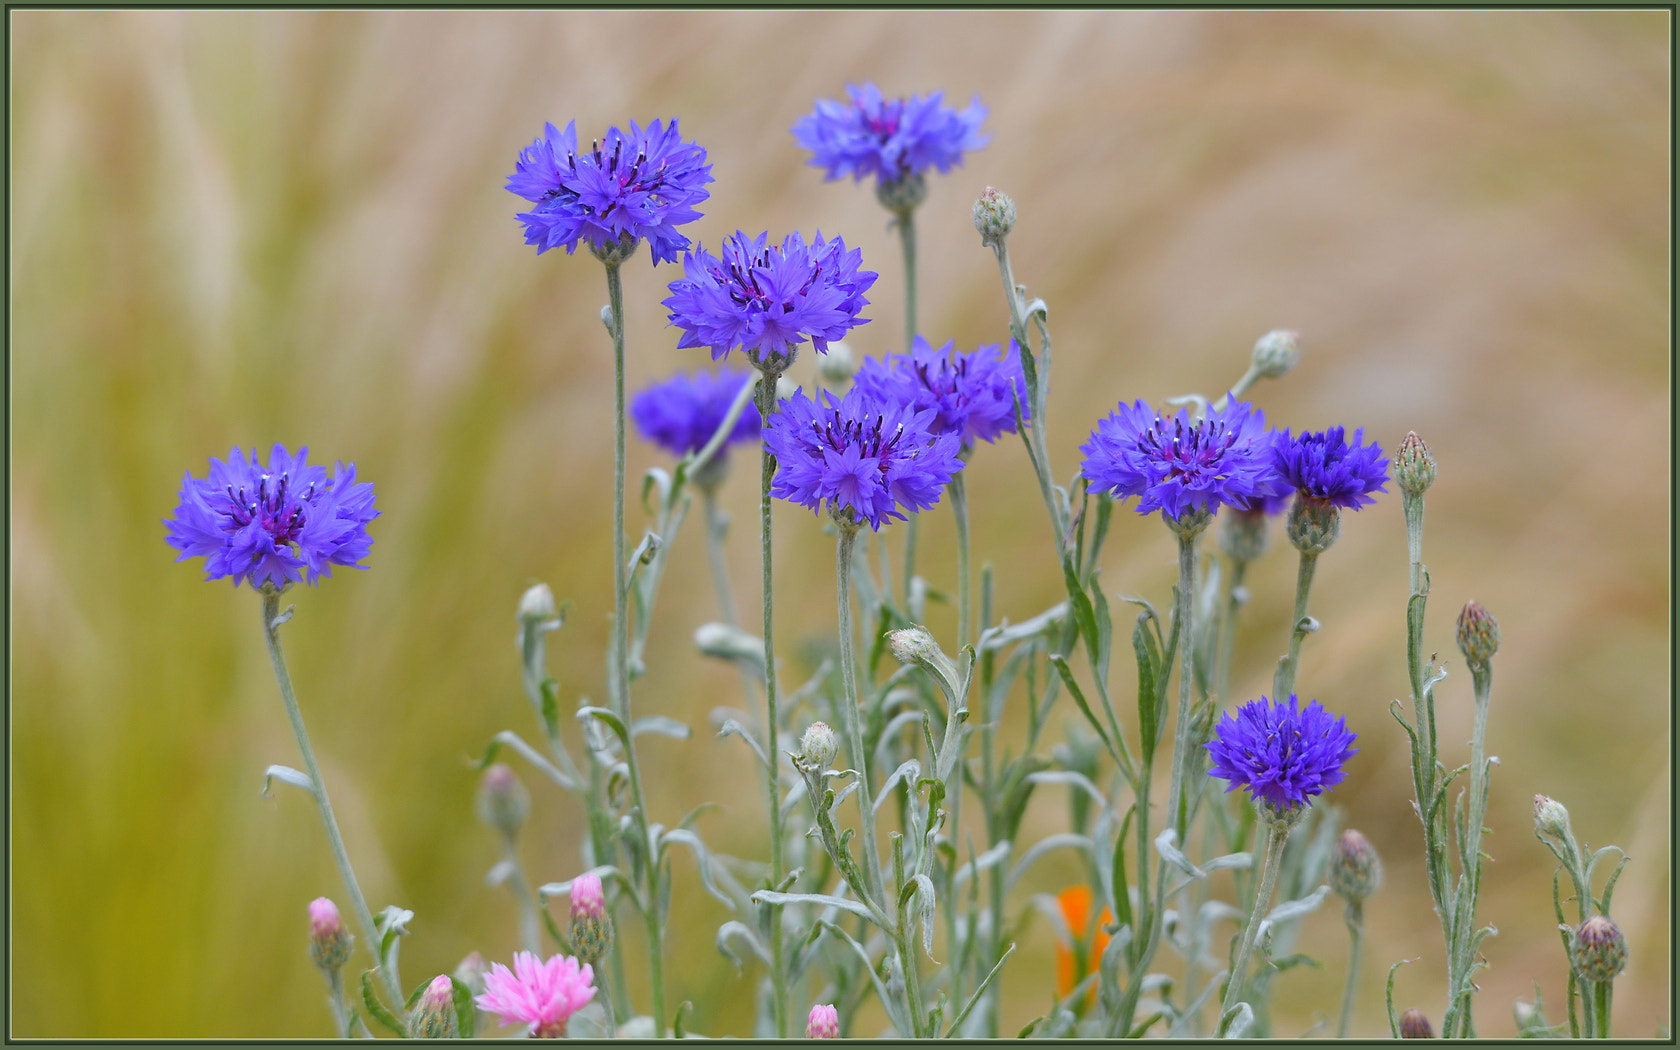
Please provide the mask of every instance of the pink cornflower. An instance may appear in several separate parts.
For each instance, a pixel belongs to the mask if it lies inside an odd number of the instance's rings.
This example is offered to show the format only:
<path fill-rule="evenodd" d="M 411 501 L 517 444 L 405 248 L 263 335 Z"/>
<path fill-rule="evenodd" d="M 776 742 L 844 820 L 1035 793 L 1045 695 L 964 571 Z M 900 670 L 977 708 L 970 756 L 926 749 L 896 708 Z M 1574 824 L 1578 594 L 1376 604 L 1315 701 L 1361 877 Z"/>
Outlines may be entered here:
<path fill-rule="evenodd" d="M 512 971 L 496 962 L 485 977 L 485 992 L 474 1000 L 481 1009 L 499 1016 L 504 1026 L 523 1023 L 531 1025 L 530 1036 L 534 1038 L 559 1038 L 565 1035 L 567 1022 L 571 1015 L 590 1001 L 595 995 L 592 968 L 574 958 L 557 954 L 544 961 L 528 952 L 515 952 Z"/>

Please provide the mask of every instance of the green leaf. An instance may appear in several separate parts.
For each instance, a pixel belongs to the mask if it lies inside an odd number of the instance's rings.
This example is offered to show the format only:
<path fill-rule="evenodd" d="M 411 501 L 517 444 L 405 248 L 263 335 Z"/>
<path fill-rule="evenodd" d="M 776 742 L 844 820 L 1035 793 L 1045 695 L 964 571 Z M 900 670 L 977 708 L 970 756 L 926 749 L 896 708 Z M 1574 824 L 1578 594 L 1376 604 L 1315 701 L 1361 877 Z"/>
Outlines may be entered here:
<path fill-rule="evenodd" d="M 1125 863 L 1125 847 L 1132 821 L 1136 815 L 1135 803 L 1127 812 L 1121 823 L 1116 839 L 1111 871 L 1111 892 L 1117 921 L 1120 926 L 1131 927 L 1134 923 Z"/>
<path fill-rule="evenodd" d="M 419 999 L 430 983 L 430 979 L 425 979 L 415 986 L 405 1001 L 405 1012 L 411 1012 Z"/>
<path fill-rule="evenodd" d="M 593 718 L 607 725 L 619 739 L 628 751 L 630 745 L 630 736 L 627 729 L 621 719 L 609 709 L 591 706 L 585 706 L 579 708 L 575 716 L 580 719 Z"/>
<path fill-rule="evenodd" d="M 660 855 L 664 856 L 666 846 L 674 842 L 688 846 L 693 850 L 701 880 L 705 889 L 715 898 L 724 904 L 733 912 L 736 907 L 735 901 L 719 889 L 713 877 L 710 852 L 696 833 L 683 827 L 665 831 L 660 840 Z"/>
<path fill-rule="evenodd" d="M 1137 664 L 1140 747 L 1145 767 L 1150 768 L 1165 725 L 1165 693 L 1160 650 L 1155 637 L 1148 627 L 1151 613 L 1140 613 L 1134 628 L 1132 639 Z"/>
<path fill-rule="evenodd" d="M 1624 853 L 1620 861 L 1608 879 L 1602 896 L 1599 908 L 1600 913 L 1608 917 L 1610 912 L 1610 905 L 1614 887 L 1629 859 Z"/>
<path fill-rule="evenodd" d="M 1041 1015 L 1028 1022 L 1025 1026 L 1020 1029 L 1015 1038 L 1020 1039 L 1027 1039 L 1046 1019 L 1046 1015 Z"/>
<path fill-rule="evenodd" d="M 461 1039 L 474 1039 L 477 1010 L 473 995 L 468 985 L 451 976 L 452 992 L 451 997 Z"/>
<path fill-rule="evenodd" d="M 976 988 L 967 1002 L 953 1019 L 943 1035 L 947 1039 L 953 1038 L 959 1027 L 980 1000 L 1016 947 L 1015 943 L 1011 942 L 999 958 L 997 962 Z"/>
<path fill-rule="evenodd" d="M 564 954 L 573 954 L 569 941 L 562 932 L 548 908 L 544 906 L 539 909 L 548 933 L 557 945 L 563 950 Z"/>
<path fill-rule="evenodd" d="M 549 737 L 553 739 L 559 736 L 559 711 L 557 699 L 559 684 L 553 677 L 545 677 L 540 684 L 542 721 Z"/>
<path fill-rule="evenodd" d="M 879 924 L 876 916 L 868 906 L 855 900 L 824 894 L 800 893 L 784 893 L 768 890 L 759 890 L 752 894 L 751 900 L 762 903 L 773 904 L 807 903 L 827 907 L 833 907 L 859 915 Z"/>
<path fill-rule="evenodd" d="M 379 999 L 374 990 L 372 982 L 373 970 L 364 970 L 361 975 L 361 986 L 363 1003 L 369 1015 L 399 1038 L 407 1039 L 409 1034 L 401 1023 Z"/>
<path fill-rule="evenodd" d="M 1085 717 L 1117 764 L 1123 764 L 1119 754 L 1107 731 L 1096 717 L 1077 682 L 1065 657 L 1059 653 L 1049 655 L 1049 660 L 1063 680 L 1070 694 Z"/>
<path fill-rule="evenodd" d="M 1149 1028 L 1166 1016 L 1165 1011 L 1158 1011 L 1133 1028 L 1126 1037 L 1130 1039 L 1139 1039 L 1144 1038 Z"/>
<path fill-rule="evenodd" d="M 1064 555 L 1063 560 L 1064 581 L 1078 629 L 1094 665 L 1099 658 L 1099 645 L 1096 615 L 1091 599 L 1078 578 L 1070 555 Z"/>
<path fill-rule="evenodd" d="M 1388 1020 L 1391 1032 L 1391 1038 L 1400 1039 L 1399 1021 L 1395 1012 L 1393 999 L 1395 975 L 1397 970 L 1412 960 L 1402 959 L 1392 964 L 1387 975 L 1385 998 Z"/>
<path fill-rule="evenodd" d="M 678 1007 L 672 1021 L 672 1028 L 673 1038 L 682 1039 L 686 1038 L 685 1018 L 688 1011 L 692 1009 L 692 1001 L 684 1000 Z"/>
<path fill-rule="evenodd" d="M 691 736 L 691 729 L 686 725 L 666 716 L 650 715 L 635 719 L 632 723 L 630 729 L 632 736 L 639 736 L 647 733 L 651 733 L 685 741 Z"/>

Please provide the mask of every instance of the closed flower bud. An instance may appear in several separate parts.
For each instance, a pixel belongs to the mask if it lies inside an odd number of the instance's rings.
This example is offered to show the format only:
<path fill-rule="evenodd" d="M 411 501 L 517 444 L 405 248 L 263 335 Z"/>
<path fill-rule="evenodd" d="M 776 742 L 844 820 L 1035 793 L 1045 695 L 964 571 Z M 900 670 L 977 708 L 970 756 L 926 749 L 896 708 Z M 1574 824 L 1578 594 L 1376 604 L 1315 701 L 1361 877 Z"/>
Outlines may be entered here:
<path fill-rule="evenodd" d="M 801 738 L 799 753 L 796 757 L 796 766 L 812 772 L 819 772 L 832 766 L 839 754 L 839 742 L 835 731 L 823 721 L 815 721 L 807 728 Z"/>
<path fill-rule="evenodd" d="M 1435 1037 L 1430 1021 L 1421 1011 L 1414 1008 L 1406 1010 L 1400 1020 L 1400 1034 L 1402 1039 L 1431 1039 Z"/>
<path fill-rule="evenodd" d="M 455 981 L 464 986 L 475 996 L 483 992 L 485 985 L 485 975 L 490 968 L 480 953 L 473 950 L 457 966 L 453 974 Z"/>
<path fill-rule="evenodd" d="M 855 355 L 849 346 L 842 342 L 830 342 L 826 353 L 818 356 L 817 367 L 818 373 L 824 384 L 832 388 L 842 387 L 850 382 L 858 367 Z"/>
<path fill-rule="evenodd" d="M 1358 904 L 1370 896 L 1381 885 L 1382 869 L 1379 856 L 1367 838 L 1357 830 L 1347 829 L 1340 833 L 1335 851 L 1332 855 L 1329 868 L 1330 883 L 1336 893 L 1351 903 Z"/>
<path fill-rule="evenodd" d="M 1396 453 L 1394 461 L 1394 476 L 1404 495 L 1420 496 L 1435 482 L 1437 473 L 1436 462 L 1425 443 L 1414 431 L 1407 434 Z"/>
<path fill-rule="evenodd" d="M 333 901 L 323 897 L 313 901 L 308 905 L 309 921 L 309 941 L 311 960 L 327 974 L 336 973 L 348 961 L 354 939 L 344 927 L 339 911 Z"/>
<path fill-rule="evenodd" d="M 927 192 L 925 178 L 919 174 L 910 174 L 893 181 L 882 181 L 877 183 L 876 194 L 878 202 L 889 211 L 899 216 L 904 216 L 911 212 L 925 200 Z"/>
<path fill-rule="evenodd" d="M 509 837 L 516 836 L 529 811 L 530 800 L 527 790 L 510 767 L 500 762 L 487 768 L 481 780 L 477 801 L 477 812 L 483 822 Z"/>
<path fill-rule="evenodd" d="M 1536 832 L 1541 835 L 1565 841 L 1570 837 L 1569 815 L 1567 809 L 1560 803 L 1544 795 L 1536 794 L 1534 798 L 1534 816 Z"/>
<path fill-rule="evenodd" d="M 453 1002 L 453 986 L 449 975 L 438 975 L 422 994 L 409 1019 L 410 1037 L 417 1039 L 452 1039 L 458 1037 L 458 1024 Z"/>
<path fill-rule="evenodd" d="M 837 1009 L 833 1004 L 816 1004 L 810 1009 L 805 1036 L 810 1039 L 832 1039 L 839 1037 L 839 1025 Z"/>
<path fill-rule="evenodd" d="M 518 618 L 522 623 L 539 624 L 555 620 L 558 616 L 556 604 L 552 591 L 546 583 L 538 583 L 527 589 L 521 597 L 518 612 Z"/>
<path fill-rule="evenodd" d="M 974 226 L 980 235 L 984 246 L 993 246 L 1006 238 L 1015 226 L 1018 210 L 1010 197 L 992 187 L 988 187 L 974 203 L 972 214 Z"/>
<path fill-rule="evenodd" d="M 961 677 L 955 663 L 945 654 L 932 635 L 925 627 L 918 625 L 889 632 L 887 637 L 893 654 L 901 663 L 918 665 L 932 674 L 949 701 L 955 704 L 961 695 Z"/>
<path fill-rule="evenodd" d="M 716 621 L 703 624 L 694 632 L 694 643 L 701 653 L 707 656 L 734 661 L 746 661 L 762 669 L 763 663 L 763 643 L 760 638 L 734 625 Z"/>
<path fill-rule="evenodd" d="M 1486 667 L 1499 647 L 1500 635 L 1497 620 L 1475 601 L 1469 601 L 1463 608 L 1457 620 L 1457 644 L 1468 665 L 1472 667 Z"/>
<path fill-rule="evenodd" d="M 1220 543 L 1222 551 L 1235 562 L 1253 562 L 1264 552 L 1268 544 L 1267 515 L 1263 509 L 1244 510 L 1233 507 L 1227 508 L 1220 531 Z"/>
<path fill-rule="evenodd" d="M 1328 549 L 1339 536 L 1341 508 L 1330 500 L 1298 493 L 1291 505 L 1287 519 L 1286 532 L 1291 543 L 1302 553 L 1318 554 Z"/>
<path fill-rule="evenodd" d="M 1574 932 L 1570 947 L 1571 964 L 1578 976 L 1587 981 L 1610 982 L 1625 969 L 1627 958 L 1627 943 L 1618 925 L 1606 916 L 1593 916 L 1581 924 Z"/>
<path fill-rule="evenodd" d="M 586 872 L 573 880 L 570 889 L 570 924 L 568 936 L 578 960 L 592 965 L 605 956 L 611 947 L 613 939 L 613 926 L 605 905 L 603 887 L 599 876 Z"/>
<path fill-rule="evenodd" d="M 1300 352 L 1297 332 L 1289 330 L 1273 330 L 1260 338 L 1253 347 L 1251 358 L 1252 366 L 1259 375 L 1265 378 L 1278 378 L 1290 371 L 1298 361 Z"/>

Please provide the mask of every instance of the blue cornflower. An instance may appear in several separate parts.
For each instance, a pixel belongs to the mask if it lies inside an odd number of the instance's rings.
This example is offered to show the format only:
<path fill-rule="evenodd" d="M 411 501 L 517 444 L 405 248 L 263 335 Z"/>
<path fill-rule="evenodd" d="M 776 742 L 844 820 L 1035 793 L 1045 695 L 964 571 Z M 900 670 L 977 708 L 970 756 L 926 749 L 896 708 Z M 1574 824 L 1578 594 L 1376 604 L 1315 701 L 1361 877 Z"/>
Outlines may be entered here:
<path fill-rule="evenodd" d="M 668 285 L 672 294 L 662 302 L 670 310 L 669 323 L 684 330 L 678 348 L 709 346 L 716 361 L 738 346 L 757 364 L 768 362 L 784 369 L 807 337 L 818 352 L 826 353 L 829 340 L 839 340 L 854 326 L 868 322 L 857 315 L 868 302 L 862 294 L 876 281 L 877 273 L 860 269 L 861 251 L 847 249 L 841 237 L 825 241 L 819 232 L 809 247 L 798 232 L 790 233 L 779 246 L 769 247 L 767 232 L 750 239 L 740 231 L 724 239 L 717 257 L 698 247 L 684 259 L 685 276 Z"/>
<path fill-rule="evenodd" d="M 203 555 L 208 580 L 232 576 L 236 587 L 244 579 L 254 588 L 269 585 L 280 589 L 305 577 L 311 586 L 335 564 L 359 568 L 372 543 L 364 527 L 376 516 L 372 483 L 356 483 L 355 465 L 338 464 L 331 478 L 322 466 L 306 465 L 307 447 L 292 456 L 282 444 L 275 445 L 265 466 L 253 449 L 248 457 L 236 446 L 225 463 L 212 457 L 207 479 L 185 475 L 175 516 L 165 520 L 168 543 L 182 552 L 176 561 Z"/>
<path fill-rule="evenodd" d="M 1214 739 L 1205 745 L 1213 760 L 1209 775 L 1230 781 L 1227 791 L 1244 786 L 1255 801 L 1264 802 L 1280 813 L 1295 809 L 1344 779 L 1343 763 L 1358 750 L 1351 746 L 1355 738 L 1341 716 L 1333 716 L 1314 699 L 1301 709 L 1293 693 L 1286 704 L 1272 702 L 1263 696 L 1239 707 L 1234 714 L 1226 714 L 1215 728 Z"/>
<path fill-rule="evenodd" d="M 725 369 L 715 373 L 678 374 L 645 389 L 634 398 L 630 411 L 636 425 L 645 438 L 679 457 L 702 448 L 721 424 L 742 387 L 755 381 L 755 377 L 743 370 Z M 729 444 L 754 440 L 759 436 L 761 422 L 757 410 L 749 400 L 717 453 L 721 459 Z"/>
<path fill-rule="evenodd" d="M 537 246 L 538 253 L 561 246 L 572 254 L 580 240 L 598 252 L 615 249 L 626 241 L 648 240 L 654 264 L 674 260 L 690 243 L 676 228 L 701 216 L 695 206 L 710 196 L 704 185 L 713 181 L 704 148 L 681 139 L 675 118 L 666 126 L 656 119 L 644 129 L 632 121 L 628 135 L 614 126 L 586 152 L 578 151 L 574 121 L 561 132 L 550 122 L 542 135 L 520 153 L 515 172 L 508 177 L 506 188 L 536 205 L 516 217 L 524 224 L 526 243 Z"/>
<path fill-rule="evenodd" d="M 958 434 L 934 432 L 932 411 L 879 398 L 854 385 L 840 400 L 825 391 L 816 402 L 799 390 L 771 415 L 764 432 L 765 445 L 780 463 L 770 493 L 817 511 L 826 499 L 830 514 L 840 522 L 867 523 L 877 531 L 887 519 L 905 520 L 904 511 L 916 511 L 934 504 L 955 473 L 963 467 Z"/>
<path fill-rule="evenodd" d="M 943 173 L 960 164 L 964 153 L 982 148 L 990 139 L 979 130 L 988 110 L 976 99 L 960 113 L 942 104 L 943 93 L 886 100 L 874 84 L 848 85 L 849 102 L 818 100 L 814 111 L 798 120 L 791 129 L 799 144 L 813 153 L 810 164 L 825 168 L 830 181 L 850 174 L 856 182 L 872 175 L 882 184 L 896 183 L 934 168 Z"/>
<path fill-rule="evenodd" d="M 1082 472 L 1092 490 L 1109 492 L 1117 498 L 1139 497 L 1138 513 L 1147 514 L 1159 508 L 1167 519 L 1176 519 L 1191 511 L 1212 513 L 1222 504 L 1245 508 L 1277 491 L 1271 436 L 1265 429 L 1263 415 L 1246 402 L 1232 402 L 1194 422 L 1183 408 L 1173 417 L 1162 417 L 1141 400 L 1132 405 L 1120 404 L 1114 414 L 1099 422 L 1088 443 L 1080 447 L 1085 456 Z"/>
<path fill-rule="evenodd" d="M 1305 432 L 1293 438 L 1287 429 L 1277 435 L 1274 447 L 1275 468 L 1285 486 L 1313 499 L 1356 510 L 1376 502 L 1369 493 L 1385 490 L 1387 460 L 1379 444 L 1362 445 L 1362 429 L 1355 430 L 1351 444 L 1344 439 L 1344 427 L 1334 426 L 1322 432 Z"/>
<path fill-rule="evenodd" d="M 1016 431 L 1015 398 L 1020 399 L 1023 418 L 1031 418 L 1018 348 L 1012 343 L 1006 354 L 997 346 L 982 346 L 970 353 L 956 352 L 952 341 L 935 351 L 922 336 L 916 336 L 909 353 L 889 355 L 884 361 L 866 358 L 853 381 L 879 398 L 934 411 L 934 430 L 959 434 L 963 447 L 972 447 L 976 440 L 994 441 L 999 435 Z"/>

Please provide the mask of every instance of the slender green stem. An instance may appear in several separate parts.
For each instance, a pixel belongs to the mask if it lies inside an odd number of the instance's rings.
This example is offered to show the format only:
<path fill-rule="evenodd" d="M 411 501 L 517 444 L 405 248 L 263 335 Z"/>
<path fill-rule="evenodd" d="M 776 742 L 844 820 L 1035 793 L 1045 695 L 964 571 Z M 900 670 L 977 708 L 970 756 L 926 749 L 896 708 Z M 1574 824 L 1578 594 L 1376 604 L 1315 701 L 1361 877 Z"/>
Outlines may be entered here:
<path fill-rule="evenodd" d="M 872 891 L 877 900 L 890 903 L 876 840 L 871 783 L 861 727 L 862 718 L 855 667 L 850 578 L 852 555 L 858 527 L 841 524 L 837 547 L 837 579 L 840 656 L 844 693 L 842 708 L 845 718 L 849 758 L 857 775 L 857 795 L 860 814 L 860 831 L 867 865 L 866 872 L 873 885 L 859 891 Z"/>
<path fill-rule="evenodd" d="M 1596 1038 L 1608 1040 L 1611 1036 L 1611 1003 L 1613 988 L 1613 981 L 1595 982 L 1594 993 L 1597 1030 Z"/>
<path fill-rule="evenodd" d="M 958 570 L 958 619 L 957 634 L 959 655 L 970 643 L 970 550 L 969 515 L 963 474 L 960 470 L 953 476 L 948 488 L 956 526 Z"/>
<path fill-rule="evenodd" d="M 351 1037 L 350 1013 L 345 1002 L 344 987 L 341 970 L 332 970 L 327 972 L 330 999 L 329 1004 L 333 1014 L 335 1026 L 341 1039 L 347 1039 Z"/>
<path fill-rule="evenodd" d="M 1257 938 L 1259 927 L 1265 915 L 1270 909 L 1285 846 L 1291 827 L 1286 821 L 1268 821 L 1269 829 L 1262 865 L 1262 870 L 1252 910 L 1235 958 L 1221 1007 L 1221 1015 L 1232 1008 L 1241 998 L 1244 989 L 1246 968 Z"/>
<path fill-rule="evenodd" d="M 919 535 L 919 515 L 911 514 L 904 530 L 905 540 L 903 555 L 903 608 L 907 616 L 914 616 L 911 611 L 913 584 L 916 574 L 916 566 Z"/>
<path fill-rule="evenodd" d="M 1191 528 L 1176 529 L 1179 551 L 1179 580 L 1174 613 L 1180 664 L 1178 709 L 1169 797 L 1168 815 L 1181 848 L 1187 843 L 1185 838 L 1188 812 L 1186 785 L 1186 768 L 1189 760 L 1193 646 L 1193 602 L 1191 593 L 1194 570 L 1194 546 L 1198 531 Z"/>
<path fill-rule="evenodd" d="M 288 672 L 279 638 L 279 591 L 266 586 L 261 590 L 263 632 L 281 695 L 301 753 L 333 855 L 345 883 L 352 907 L 362 928 L 365 943 L 374 954 L 379 973 L 394 1004 L 400 1009 L 405 1001 L 399 978 L 385 964 L 378 950 L 380 942 L 375 922 L 357 881 L 332 809 L 326 787 L 313 752 Z"/>
<path fill-rule="evenodd" d="M 507 881 L 516 899 L 519 912 L 522 949 L 532 954 L 543 956 L 541 941 L 541 926 L 536 899 L 519 858 L 516 836 L 504 834 L 502 838 L 504 862 L 510 866 L 510 874 Z"/>
<path fill-rule="evenodd" d="M 1273 700 L 1282 703 L 1294 690 L 1301 644 L 1308 631 L 1302 625 L 1307 616 L 1308 598 L 1318 558 L 1317 552 L 1302 551 L 1300 555 L 1297 584 L 1288 655 L 1280 660 L 1274 679 Z"/>
<path fill-rule="evenodd" d="M 608 284 L 615 371 L 615 446 L 613 554 L 615 617 L 613 621 L 611 683 L 615 712 L 626 727 L 632 723 L 628 664 L 629 642 L 628 590 L 626 582 L 624 493 L 625 481 L 625 353 L 623 294 L 619 263 L 604 260 Z M 662 943 L 663 933 L 659 903 L 663 896 L 659 885 L 663 866 L 651 860 L 645 865 L 648 905 L 644 913 L 649 945 L 649 968 L 653 1016 L 656 1039 L 665 1037 Z M 644 850 L 653 847 L 648 840 L 648 815 L 633 738 L 625 745 L 625 757 L 636 815 L 636 832 L 641 838 Z"/>
<path fill-rule="evenodd" d="M 701 486 L 706 527 L 708 562 L 713 579 L 720 615 L 724 622 L 733 626 L 738 624 L 724 556 L 725 525 L 722 513 L 717 503 L 715 488 L 711 486 Z"/>
<path fill-rule="evenodd" d="M 1213 412 L 1217 412 L 1223 410 L 1227 403 L 1234 400 L 1239 401 L 1258 380 L 1263 377 L 1260 369 L 1252 364 L 1228 393 L 1220 396 L 1211 406 Z"/>
<path fill-rule="evenodd" d="M 1346 1038 L 1351 1020 L 1360 966 L 1363 934 L 1363 923 L 1362 902 L 1349 901 L 1346 909 L 1345 918 L 1350 935 L 1350 954 L 1337 1030 L 1337 1038 Z"/>
<path fill-rule="evenodd" d="M 894 223 L 899 232 L 905 271 L 905 338 L 904 351 L 908 352 L 918 332 L 917 319 L 917 265 L 916 240 L 913 208 L 907 208 L 896 212 Z"/>
<path fill-rule="evenodd" d="M 780 891 L 785 874 L 783 848 L 784 835 L 780 805 L 778 736 L 780 728 L 773 630 L 772 517 L 771 486 L 777 466 L 775 458 L 766 444 L 761 453 L 760 516 L 764 662 L 764 676 L 766 700 L 766 730 L 765 747 L 771 761 L 766 773 L 766 793 L 769 819 L 772 887 Z M 773 1014 L 777 1038 L 789 1039 L 788 994 L 783 941 L 783 908 L 770 908 L 770 937 Z M 780 372 L 761 371 L 755 396 L 755 403 L 761 419 L 768 420 L 776 404 L 776 386 Z"/>

